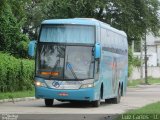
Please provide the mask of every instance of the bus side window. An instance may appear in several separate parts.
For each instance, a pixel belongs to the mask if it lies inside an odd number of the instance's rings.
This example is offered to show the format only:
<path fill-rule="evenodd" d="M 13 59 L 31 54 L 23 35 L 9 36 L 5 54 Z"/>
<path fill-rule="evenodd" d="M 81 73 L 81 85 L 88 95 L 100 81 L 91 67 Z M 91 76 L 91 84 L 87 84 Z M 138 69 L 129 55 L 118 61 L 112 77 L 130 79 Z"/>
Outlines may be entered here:
<path fill-rule="evenodd" d="M 121 35 L 120 38 L 121 44 L 120 48 L 123 50 L 125 48 L 124 43 L 124 41 Z"/>
<path fill-rule="evenodd" d="M 116 43 L 114 36 L 115 36 L 113 32 L 110 32 L 111 36 L 110 42 L 112 50 L 113 49 L 115 48 L 115 41 Z"/>
<path fill-rule="evenodd" d="M 119 34 L 116 38 L 116 48 L 117 52 L 116 50 L 117 53 L 121 53 L 122 47 L 121 35 L 120 37 Z"/>
<path fill-rule="evenodd" d="M 107 34 L 106 29 L 102 28 L 101 29 L 101 41 L 103 46 L 106 46 L 107 37 L 106 34 Z"/>

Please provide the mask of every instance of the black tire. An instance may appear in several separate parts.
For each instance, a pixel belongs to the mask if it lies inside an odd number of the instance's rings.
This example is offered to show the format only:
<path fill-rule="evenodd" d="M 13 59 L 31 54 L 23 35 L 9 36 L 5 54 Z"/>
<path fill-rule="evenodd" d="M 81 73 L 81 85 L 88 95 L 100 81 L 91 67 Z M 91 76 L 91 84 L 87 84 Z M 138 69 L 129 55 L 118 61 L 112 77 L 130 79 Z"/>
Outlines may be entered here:
<path fill-rule="evenodd" d="M 45 102 L 46 107 L 49 107 L 53 106 L 54 99 L 46 99 L 44 100 Z"/>
<path fill-rule="evenodd" d="M 112 103 L 112 99 L 105 99 L 105 103 Z"/>
<path fill-rule="evenodd" d="M 101 103 L 101 93 L 100 91 L 100 95 L 98 100 L 94 101 L 92 101 L 92 106 L 95 107 L 99 107 Z"/>
<path fill-rule="evenodd" d="M 117 97 L 112 99 L 112 103 L 116 104 L 120 103 L 121 97 L 121 87 L 119 85 L 118 92 L 117 90 L 118 94 Z"/>
<path fill-rule="evenodd" d="M 92 101 L 92 106 L 95 107 L 99 107 L 100 105 L 100 100 L 95 100 L 97 101 Z"/>
<path fill-rule="evenodd" d="M 69 101 L 70 103 L 76 105 L 81 104 L 81 102 L 80 101 L 76 101 L 72 100 L 74 101 Z"/>

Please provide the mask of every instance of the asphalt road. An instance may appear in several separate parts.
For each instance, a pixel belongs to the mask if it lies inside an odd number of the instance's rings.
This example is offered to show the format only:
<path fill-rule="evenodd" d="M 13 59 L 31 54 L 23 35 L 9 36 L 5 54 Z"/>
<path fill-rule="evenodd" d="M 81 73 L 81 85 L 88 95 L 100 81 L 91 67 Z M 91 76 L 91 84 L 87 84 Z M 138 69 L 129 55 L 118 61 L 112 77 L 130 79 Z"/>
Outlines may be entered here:
<path fill-rule="evenodd" d="M 1 103 L 0 106 L 0 114 L 44 114 L 86 114 L 84 115 L 91 114 L 120 114 L 132 109 L 138 108 L 157 101 L 160 101 L 160 85 L 150 85 L 146 86 L 141 86 L 137 88 L 128 88 L 127 93 L 125 97 L 122 97 L 121 102 L 120 104 L 107 104 L 103 101 L 101 101 L 101 106 L 97 108 L 93 108 L 93 107 L 87 104 L 83 103 L 72 104 L 68 102 L 63 102 L 55 101 L 53 107 L 45 107 L 44 102 L 42 99 L 27 101 L 16 102 L 14 103 L 10 102 L 6 103 Z"/>

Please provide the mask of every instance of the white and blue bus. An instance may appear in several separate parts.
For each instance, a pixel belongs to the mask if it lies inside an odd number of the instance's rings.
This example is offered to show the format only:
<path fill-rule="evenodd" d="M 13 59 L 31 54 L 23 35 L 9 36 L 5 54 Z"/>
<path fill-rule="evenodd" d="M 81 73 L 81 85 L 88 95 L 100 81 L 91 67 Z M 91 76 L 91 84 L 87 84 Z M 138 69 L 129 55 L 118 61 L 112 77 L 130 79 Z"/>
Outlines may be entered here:
<path fill-rule="evenodd" d="M 122 95 L 125 95 L 126 91 L 127 84 L 128 70 L 128 51 L 127 36 L 125 32 L 116 29 L 107 24 L 106 24 L 95 19 L 83 18 L 75 18 L 73 19 L 60 19 L 46 20 L 42 22 L 37 43 L 35 41 L 31 41 L 29 45 L 29 55 L 34 57 L 34 49 L 36 44 L 36 52 L 35 61 L 36 65 L 35 69 L 35 94 L 36 98 L 40 98 L 44 99 L 46 106 L 52 106 L 55 99 L 61 101 L 89 101 L 94 107 L 98 107 L 100 104 L 100 100 L 104 99 L 106 102 L 111 101 L 114 103 L 119 103 Z"/>

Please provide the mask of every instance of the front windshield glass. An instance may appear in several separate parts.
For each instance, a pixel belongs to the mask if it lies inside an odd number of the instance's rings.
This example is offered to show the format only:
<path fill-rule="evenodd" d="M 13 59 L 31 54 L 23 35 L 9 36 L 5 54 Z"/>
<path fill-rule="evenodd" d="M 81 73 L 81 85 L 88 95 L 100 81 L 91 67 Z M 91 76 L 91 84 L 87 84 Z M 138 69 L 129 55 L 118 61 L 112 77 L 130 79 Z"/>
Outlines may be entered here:
<path fill-rule="evenodd" d="M 94 58 L 92 54 L 92 51 L 93 47 L 85 46 L 70 46 L 62 45 L 50 44 L 45 45 L 43 44 L 39 44 L 38 47 L 38 51 L 37 58 L 38 62 L 37 67 L 37 76 L 46 77 L 44 78 L 51 79 L 57 79 L 68 80 L 73 79 L 77 80 L 84 79 L 88 79 L 93 78 L 93 73 L 94 67 L 93 69 L 94 63 Z"/>
<path fill-rule="evenodd" d="M 63 78 L 63 74 L 64 58 L 65 46 L 49 45 L 39 45 L 38 48 L 38 53 L 39 51 L 38 57 L 39 63 L 38 70 L 38 74 L 42 76 L 45 76 L 50 77 L 48 76 L 55 78 Z"/>
<path fill-rule="evenodd" d="M 66 49 L 66 53 L 65 60 L 66 58 L 65 67 L 65 78 L 69 79 L 73 79 L 77 78 L 78 79 L 82 79 L 93 78 L 93 67 L 94 59 L 92 55 L 92 47 L 73 46 L 67 46 Z"/>

